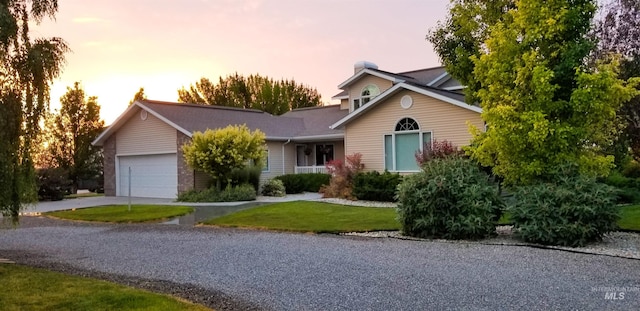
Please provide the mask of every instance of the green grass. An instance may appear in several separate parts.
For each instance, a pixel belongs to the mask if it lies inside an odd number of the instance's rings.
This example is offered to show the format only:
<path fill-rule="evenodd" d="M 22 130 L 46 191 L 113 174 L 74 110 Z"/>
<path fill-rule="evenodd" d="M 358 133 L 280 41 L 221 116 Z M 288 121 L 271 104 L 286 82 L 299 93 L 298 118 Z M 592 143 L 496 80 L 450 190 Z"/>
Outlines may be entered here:
<path fill-rule="evenodd" d="M 621 218 L 618 222 L 618 224 L 621 229 L 627 230 L 640 231 L 640 205 L 630 205 L 621 207 Z"/>
<path fill-rule="evenodd" d="M 193 212 L 193 208 L 184 206 L 150 205 L 131 205 L 131 211 L 128 210 L 128 205 L 109 205 L 102 206 L 63 211 L 58 211 L 43 213 L 46 215 L 64 219 L 89 221 L 125 223 L 136 222 L 146 222 L 162 220 L 184 215 L 188 214 Z"/>
<path fill-rule="evenodd" d="M 618 222 L 619 229 L 634 231 L 640 231 L 640 205 L 631 205 L 627 206 L 622 206 L 620 209 L 620 214 L 621 218 Z M 510 218 L 510 214 L 506 211 L 498 222 L 498 225 L 512 225 L 513 223 Z"/>
<path fill-rule="evenodd" d="M 253 208 L 203 222 L 203 224 L 210 225 L 277 230 L 286 231 L 328 233 L 351 232 L 360 232 L 384 230 L 400 230 L 400 225 L 396 219 L 396 210 L 391 208 L 356 207 L 317 202 L 301 201 L 279 203 Z"/>
<path fill-rule="evenodd" d="M 211 310 L 202 306 L 180 301 L 172 297 L 144 291 L 99 280 L 62 274 L 55 272 L 12 264 L 0 264 L 0 282 L 3 288 L 0 292 L 1 309 L 6 311 L 21 310 L 83 310 L 87 311 L 102 310 L 183 310 L 198 311 Z"/>

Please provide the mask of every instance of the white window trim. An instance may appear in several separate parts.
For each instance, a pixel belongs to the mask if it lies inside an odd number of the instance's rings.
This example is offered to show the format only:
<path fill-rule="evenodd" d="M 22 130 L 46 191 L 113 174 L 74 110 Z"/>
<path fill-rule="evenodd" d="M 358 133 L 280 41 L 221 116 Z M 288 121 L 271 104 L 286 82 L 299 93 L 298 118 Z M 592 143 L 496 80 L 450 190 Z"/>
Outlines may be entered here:
<path fill-rule="evenodd" d="M 354 111 L 360 108 L 372 100 L 376 97 L 381 94 L 380 89 L 376 84 L 368 84 L 362 88 L 358 94 L 358 97 L 353 99 L 351 102 L 352 111 Z M 377 94 L 373 95 L 363 96 L 362 94 L 369 86 L 375 87 L 376 90 L 377 88 Z M 364 99 L 368 99 L 368 100 L 365 104 Z M 356 102 L 358 102 L 358 106 L 356 109 Z"/>
<path fill-rule="evenodd" d="M 433 130 L 428 130 L 424 131 L 420 130 L 414 130 L 412 131 L 397 131 L 385 133 L 383 135 L 382 146 L 383 144 L 383 157 L 382 161 L 384 165 L 386 170 L 390 172 L 397 173 L 415 173 L 420 171 L 420 169 L 416 170 L 396 170 L 396 144 L 395 140 L 396 138 L 396 134 L 412 134 L 419 133 L 419 142 L 420 140 L 419 150 L 423 152 L 424 142 L 423 142 L 425 133 L 430 133 L 431 137 L 430 143 L 433 148 L 434 134 Z M 386 161 L 385 156 L 386 152 L 385 145 L 385 136 L 391 136 L 391 142 L 392 148 L 391 152 L 393 169 L 386 168 Z"/>

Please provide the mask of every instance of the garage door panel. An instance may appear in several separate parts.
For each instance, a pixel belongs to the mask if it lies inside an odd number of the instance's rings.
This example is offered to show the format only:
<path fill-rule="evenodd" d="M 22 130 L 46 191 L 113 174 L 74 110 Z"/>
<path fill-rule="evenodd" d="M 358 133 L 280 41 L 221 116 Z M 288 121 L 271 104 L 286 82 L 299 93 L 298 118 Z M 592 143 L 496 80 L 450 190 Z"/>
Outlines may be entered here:
<path fill-rule="evenodd" d="M 119 190 L 117 195 L 122 196 L 127 196 L 129 191 L 129 166 L 131 169 L 131 196 L 138 197 L 175 198 L 177 191 L 177 159 L 176 154 L 164 154 L 160 155 L 128 156 L 119 157 Z"/>

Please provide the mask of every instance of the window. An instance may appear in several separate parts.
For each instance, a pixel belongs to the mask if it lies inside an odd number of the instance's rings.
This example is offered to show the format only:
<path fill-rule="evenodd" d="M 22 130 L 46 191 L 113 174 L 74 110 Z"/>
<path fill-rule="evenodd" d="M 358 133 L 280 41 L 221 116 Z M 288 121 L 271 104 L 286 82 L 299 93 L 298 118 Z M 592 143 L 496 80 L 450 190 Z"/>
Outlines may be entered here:
<path fill-rule="evenodd" d="M 371 84 L 363 88 L 360 94 L 360 97 L 355 99 L 354 100 L 353 102 L 354 110 L 359 108 L 366 104 L 367 103 L 375 97 L 380 94 L 379 88 L 376 86 Z"/>
<path fill-rule="evenodd" d="M 263 166 L 264 165 L 262 169 L 263 172 L 269 172 L 270 168 L 269 161 L 269 151 L 267 148 L 266 153 L 266 159 L 265 157 Z"/>
<path fill-rule="evenodd" d="M 316 165 L 321 166 L 334 159 L 334 146 L 331 144 L 316 144 Z"/>
<path fill-rule="evenodd" d="M 395 125 L 395 133 L 384 135 L 384 143 L 385 169 L 392 171 L 416 171 L 420 169 L 415 159 L 415 152 L 422 149 L 424 144 L 431 144 L 432 140 L 432 132 L 421 132 L 418 124 L 413 118 L 403 118 Z"/>

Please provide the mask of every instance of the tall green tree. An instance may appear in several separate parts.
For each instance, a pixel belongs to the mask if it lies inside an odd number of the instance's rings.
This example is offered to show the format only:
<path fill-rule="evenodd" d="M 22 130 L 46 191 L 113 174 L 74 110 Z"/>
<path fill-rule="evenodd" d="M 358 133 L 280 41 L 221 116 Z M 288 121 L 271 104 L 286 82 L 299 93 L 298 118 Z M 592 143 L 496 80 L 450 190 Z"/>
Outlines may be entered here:
<path fill-rule="evenodd" d="M 213 130 L 209 129 L 204 132 L 195 132 L 192 137 L 191 141 L 182 146 L 184 154 L 185 162 L 193 169 L 207 173 L 216 180 L 218 190 L 220 190 L 222 182 L 228 180 L 232 170 L 245 167 L 250 161 L 259 166 L 264 161 L 266 156 L 265 143 L 265 134 L 259 130 L 251 131 L 244 125 L 239 126 L 235 125 L 230 125 L 225 128 Z"/>
<path fill-rule="evenodd" d="M 484 165 L 492 166 L 495 173 L 505 178 L 506 183 L 518 185 L 526 184 L 552 176 L 554 170 L 567 163 L 576 163 L 582 172 L 593 175 L 606 175 L 613 164 L 613 157 L 601 154 L 601 148 L 609 143 L 615 133 L 615 123 L 616 111 L 620 104 L 632 96 L 633 89 L 617 78 L 616 64 L 599 63 L 596 69 L 588 68 L 584 62 L 593 47 L 593 43 L 588 34 L 596 7 L 595 1 L 587 0 L 521 0 L 516 2 L 516 7 L 506 12 L 510 17 L 490 26 L 485 51 L 480 57 L 472 57 L 474 64 L 474 74 L 480 85 L 477 95 L 483 108 L 482 116 L 489 126 L 486 132 L 476 131 L 471 154 Z"/>
<path fill-rule="evenodd" d="M 445 21 L 440 21 L 435 28 L 430 30 L 425 38 L 433 44 L 436 53 L 440 58 L 448 73 L 466 86 L 465 93 L 467 102 L 472 104 L 478 101 L 476 94 L 477 90 L 481 87 L 473 72 L 475 67 L 472 57 L 479 57 L 486 52 L 485 40 L 489 37 L 489 27 L 499 22 L 508 22 L 511 17 L 507 12 L 515 7 L 515 0 L 451 0 L 449 14 Z"/>
<path fill-rule="evenodd" d="M 67 92 L 60 98 L 61 106 L 60 110 L 54 113 L 50 131 L 50 140 L 48 144 L 48 150 L 53 167 L 61 168 L 65 170 L 73 184 L 72 190 L 76 191 L 80 180 L 95 178 L 102 172 L 102 156 L 101 149 L 92 145 L 91 142 L 100 134 L 104 126 L 104 121 L 100 119 L 100 107 L 97 102 L 97 97 L 93 96 L 87 97 L 79 82 L 75 82 L 73 87 L 67 87 Z"/>
<path fill-rule="evenodd" d="M 316 89 L 301 85 L 292 80 L 276 80 L 258 75 L 251 75 L 247 77 L 235 73 L 224 78 L 220 77 L 217 84 L 204 77 L 187 89 L 183 88 L 178 90 L 178 101 L 188 103 L 195 103 L 253 109 L 258 109 L 275 115 L 279 115 L 297 108 L 321 106 L 321 97 Z"/>
<path fill-rule="evenodd" d="M 147 98 L 144 92 L 144 88 L 142 87 L 141 86 L 139 90 L 136 94 L 135 92 L 133 99 L 129 102 L 129 106 L 133 104 L 134 102 L 139 100 L 143 100 L 147 99 Z"/>
<path fill-rule="evenodd" d="M 620 58 L 620 78 L 625 79 L 640 77 L 640 29 L 640 0 L 614 0 L 603 6 L 595 24 L 593 34 L 598 43 L 597 48 L 592 55 L 594 60 L 604 60 L 614 57 Z M 622 128 L 616 145 L 620 147 L 614 149 L 625 151 L 629 146 L 636 161 L 640 161 L 640 94 L 622 104 L 619 111 L 619 117 Z"/>
<path fill-rule="evenodd" d="M 53 18 L 58 8 L 58 0 L 31 0 L 11 1 L 0 1 L 0 75 L 0 211 L 17 223 L 20 209 L 23 203 L 36 200 L 36 192 L 34 170 L 32 160 L 32 149 L 40 130 L 40 121 L 48 107 L 51 81 L 60 75 L 64 61 L 64 54 L 70 49 L 61 38 L 43 38 L 31 39 L 29 27 L 30 23 L 39 23 L 45 18 Z"/>

